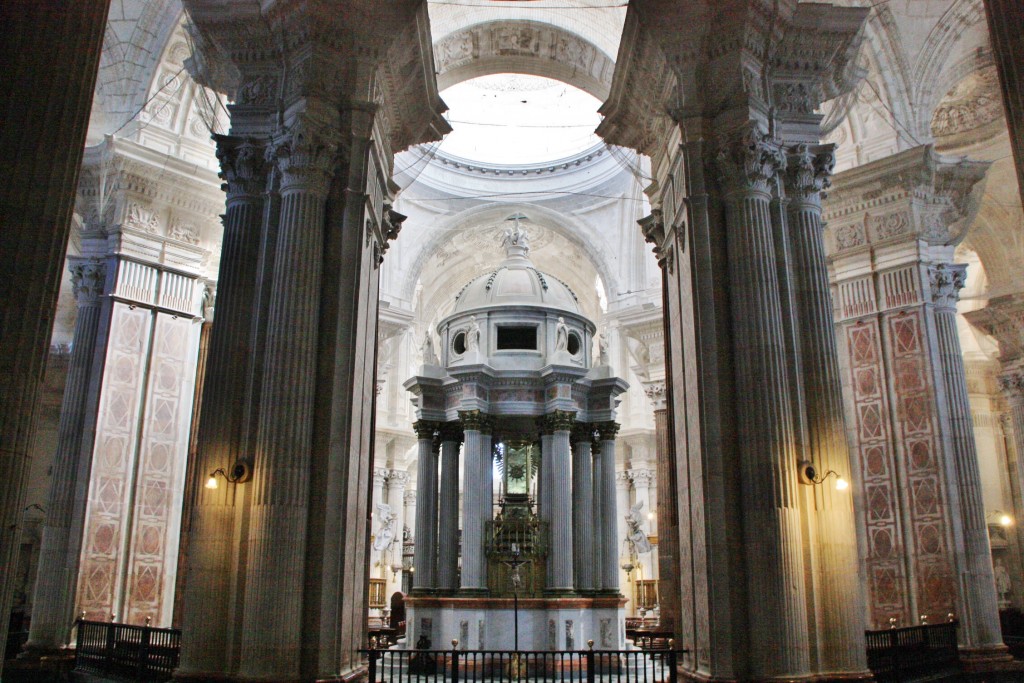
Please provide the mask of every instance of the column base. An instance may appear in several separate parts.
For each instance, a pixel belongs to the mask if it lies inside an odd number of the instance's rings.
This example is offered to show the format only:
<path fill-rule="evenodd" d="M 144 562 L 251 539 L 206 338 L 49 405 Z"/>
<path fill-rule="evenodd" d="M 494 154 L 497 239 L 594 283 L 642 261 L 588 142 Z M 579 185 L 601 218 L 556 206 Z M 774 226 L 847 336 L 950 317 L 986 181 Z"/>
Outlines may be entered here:
<path fill-rule="evenodd" d="M 1018 672 L 1024 672 L 1024 662 L 1014 659 L 1006 645 L 1000 644 L 991 646 L 972 648 L 960 648 L 959 653 L 964 672 L 970 674 L 974 674 L 1009 671 Z"/>
<path fill-rule="evenodd" d="M 4 662 L 2 667 L 3 681 L 7 683 L 37 683 L 41 681 L 64 681 L 69 680 L 75 664 L 74 651 L 65 649 L 56 652 L 44 653 L 38 650 L 32 655 L 22 658 L 21 653 L 18 658 L 9 659 Z"/>

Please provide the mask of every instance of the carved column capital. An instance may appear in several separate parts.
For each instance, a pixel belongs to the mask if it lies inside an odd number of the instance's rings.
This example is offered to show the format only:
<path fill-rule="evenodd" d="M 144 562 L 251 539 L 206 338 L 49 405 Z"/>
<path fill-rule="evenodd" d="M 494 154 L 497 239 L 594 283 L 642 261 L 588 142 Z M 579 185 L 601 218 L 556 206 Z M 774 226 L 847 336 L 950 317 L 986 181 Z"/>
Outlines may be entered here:
<path fill-rule="evenodd" d="M 404 505 L 412 505 L 416 503 L 417 497 L 417 491 L 414 489 L 409 489 L 405 491 L 403 498 Z"/>
<path fill-rule="evenodd" d="M 441 424 L 440 429 L 440 440 L 443 442 L 453 442 L 462 443 L 464 440 L 463 425 L 461 422 L 446 422 Z"/>
<path fill-rule="evenodd" d="M 334 168 L 338 146 L 333 134 L 309 122 L 300 116 L 285 133 L 274 140 L 267 150 L 267 160 L 276 164 L 281 173 L 281 191 L 295 190 L 306 191 L 326 196 Z"/>
<path fill-rule="evenodd" d="M 835 164 L 835 145 L 816 145 L 798 144 L 790 149 L 787 162 L 786 185 L 789 195 L 796 200 L 818 204 L 822 191 L 831 186 L 831 177 Z"/>
<path fill-rule="evenodd" d="M 928 270 L 932 301 L 938 309 L 954 311 L 959 297 L 959 292 L 966 283 L 966 264 L 940 264 L 929 266 Z"/>
<path fill-rule="evenodd" d="M 389 472 L 386 468 L 374 468 L 372 477 L 374 486 L 383 486 L 388 478 Z"/>
<path fill-rule="evenodd" d="M 594 427 L 598 431 L 600 441 L 614 440 L 620 428 L 619 424 L 613 421 L 609 421 L 607 422 L 595 423 Z"/>
<path fill-rule="evenodd" d="M 654 411 L 663 410 L 667 408 L 667 401 L 668 395 L 667 384 L 665 380 L 652 381 L 642 382 L 644 392 L 651 403 Z"/>
<path fill-rule="evenodd" d="M 432 441 L 439 427 L 439 423 L 433 421 L 423 420 L 419 420 L 413 423 L 413 429 L 416 433 L 418 439 L 422 440 L 431 439 Z"/>
<path fill-rule="evenodd" d="M 259 195 L 266 187 L 267 165 L 265 159 L 265 150 L 263 144 L 251 138 L 214 134 L 213 137 L 216 144 L 216 153 L 221 169 L 218 175 L 224 182 L 222 187 L 230 199 L 237 197 Z"/>
<path fill-rule="evenodd" d="M 591 423 L 583 422 L 575 422 L 572 428 L 571 441 L 574 443 L 588 443 L 593 441 L 594 433 L 594 427 Z"/>
<path fill-rule="evenodd" d="M 630 477 L 636 486 L 645 487 L 650 487 L 655 480 L 655 473 L 653 470 L 641 469 L 628 470 Z"/>
<path fill-rule="evenodd" d="M 673 264 L 673 256 L 672 251 L 666 244 L 667 235 L 661 209 L 652 209 L 651 214 L 637 221 L 646 241 L 653 245 L 653 252 L 660 267 L 671 273 Z"/>
<path fill-rule="evenodd" d="M 69 267 L 73 293 L 79 306 L 97 305 L 104 293 L 106 277 L 106 266 L 103 261 L 74 261 Z"/>
<path fill-rule="evenodd" d="M 999 386 L 1001 390 L 1011 402 L 1019 402 L 1024 401 L 1024 366 L 1005 370 L 998 378 Z"/>
<path fill-rule="evenodd" d="M 731 193 L 744 193 L 748 192 L 767 193 L 769 189 L 769 183 L 775 176 L 786 168 L 786 156 L 779 141 L 764 132 L 759 123 L 751 121 L 737 129 L 720 135 L 718 141 L 718 152 L 716 158 L 719 174 L 725 189 Z"/>
<path fill-rule="evenodd" d="M 494 421 L 492 417 L 478 410 L 471 411 L 459 411 L 459 417 L 461 424 L 463 430 L 467 430 L 478 431 L 482 433 L 490 433 L 493 429 Z"/>
<path fill-rule="evenodd" d="M 396 486 L 400 488 L 404 488 L 408 484 L 409 478 L 408 472 L 401 470 L 392 469 L 388 471 L 388 476 L 389 486 Z"/>
<path fill-rule="evenodd" d="M 546 434 L 550 434 L 557 431 L 571 431 L 575 424 L 575 419 L 576 413 L 573 411 L 556 410 L 544 416 L 543 421 L 543 429 Z"/>

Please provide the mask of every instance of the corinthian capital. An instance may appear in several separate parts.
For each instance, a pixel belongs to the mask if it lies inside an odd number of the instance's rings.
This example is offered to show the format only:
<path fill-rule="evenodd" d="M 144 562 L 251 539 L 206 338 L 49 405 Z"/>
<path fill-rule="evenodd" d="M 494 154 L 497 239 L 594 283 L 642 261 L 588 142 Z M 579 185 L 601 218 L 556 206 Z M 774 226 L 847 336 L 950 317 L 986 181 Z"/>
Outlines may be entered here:
<path fill-rule="evenodd" d="M 216 146 L 216 154 L 221 167 L 219 177 L 225 181 L 223 188 L 229 197 L 258 195 L 266 186 L 266 167 L 263 147 L 251 138 L 214 134 Z"/>
<path fill-rule="evenodd" d="M 786 157 L 779 142 L 768 135 L 757 122 L 750 121 L 736 130 L 719 136 L 719 150 L 716 158 L 720 176 L 726 189 L 731 192 L 767 192 L 770 180 L 786 168 Z"/>
<path fill-rule="evenodd" d="M 666 382 L 665 380 L 654 381 L 642 382 L 645 394 L 652 404 L 654 411 L 665 409 L 667 406 L 667 399 L 668 395 Z"/>
<path fill-rule="evenodd" d="M 99 302 L 105 288 L 106 272 L 105 264 L 101 261 L 79 261 L 71 264 L 69 268 L 71 275 L 72 290 L 79 306 L 93 305 Z"/>
<path fill-rule="evenodd" d="M 788 157 L 786 180 L 787 191 L 793 198 L 804 201 L 817 200 L 821 192 L 831 186 L 831 175 L 835 165 L 835 144 L 815 146 L 800 144 L 792 148 Z"/>
<path fill-rule="evenodd" d="M 281 191 L 302 190 L 323 195 L 327 193 L 334 168 L 338 146 L 332 133 L 300 116 L 281 137 L 276 138 L 267 151 L 267 158 L 276 164 L 281 173 Z"/>
<path fill-rule="evenodd" d="M 966 265 L 960 264 L 938 264 L 929 267 L 929 277 L 933 302 L 938 308 L 955 310 L 959 295 L 959 290 L 963 288 L 966 281 Z"/>
<path fill-rule="evenodd" d="M 1024 401 L 1024 367 L 1011 368 L 999 376 L 998 380 L 1000 388 L 1010 401 Z"/>

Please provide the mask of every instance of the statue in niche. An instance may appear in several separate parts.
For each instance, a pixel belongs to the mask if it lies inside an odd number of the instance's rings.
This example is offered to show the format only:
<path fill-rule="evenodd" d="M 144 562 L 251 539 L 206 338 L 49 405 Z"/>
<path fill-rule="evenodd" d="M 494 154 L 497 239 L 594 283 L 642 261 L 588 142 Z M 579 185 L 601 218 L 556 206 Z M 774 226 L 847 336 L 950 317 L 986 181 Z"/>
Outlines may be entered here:
<path fill-rule="evenodd" d="M 421 348 L 423 359 L 423 363 L 427 365 L 438 365 L 440 361 L 434 349 L 432 337 L 429 331 L 425 333 L 424 342 Z"/>
<path fill-rule="evenodd" d="M 1009 594 L 1012 588 L 1011 578 L 1001 558 L 996 560 L 994 568 L 994 576 L 1000 605 L 1006 605 L 1009 601 Z"/>
<path fill-rule="evenodd" d="M 608 343 L 604 333 L 598 336 L 599 358 L 599 366 L 606 366 L 609 364 L 608 353 Z"/>
<path fill-rule="evenodd" d="M 567 352 L 568 342 L 568 328 L 564 321 L 564 317 L 560 316 L 556 327 L 556 335 L 555 348 L 556 352 Z"/>
<path fill-rule="evenodd" d="M 466 332 L 466 346 L 467 352 L 474 352 L 478 350 L 481 335 L 480 328 L 475 316 L 470 316 L 469 326 Z"/>
<path fill-rule="evenodd" d="M 627 524 L 627 541 L 635 554 L 640 554 L 650 552 L 652 547 L 642 527 L 643 516 L 639 513 L 643 505 L 643 500 L 630 508 L 630 512 L 625 517 Z"/>
<path fill-rule="evenodd" d="M 390 505 L 383 503 L 377 505 L 378 512 L 380 516 L 380 528 L 373 544 L 374 551 L 382 551 L 389 547 L 394 539 L 395 533 L 394 527 L 396 516 L 392 511 Z"/>

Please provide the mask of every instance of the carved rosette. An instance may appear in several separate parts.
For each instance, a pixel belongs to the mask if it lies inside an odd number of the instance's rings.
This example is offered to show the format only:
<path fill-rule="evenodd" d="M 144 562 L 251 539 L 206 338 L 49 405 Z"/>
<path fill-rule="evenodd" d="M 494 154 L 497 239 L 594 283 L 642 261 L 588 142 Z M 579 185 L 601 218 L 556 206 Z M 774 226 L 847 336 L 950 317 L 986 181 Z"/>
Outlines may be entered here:
<path fill-rule="evenodd" d="M 932 297 L 933 302 L 938 309 L 955 311 L 956 306 L 959 296 L 959 291 L 966 283 L 966 264 L 938 264 L 929 267 L 928 271 Z"/>
<path fill-rule="evenodd" d="M 998 377 L 998 382 L 1001 390 L 1012 403 L 1024 403 L 1024 367 L 1008 370 Z"/>
<path fill-rule="evenodd" d="M 558 431 L 572 431 L 575 425 L 575 419 L 576 413 L 572 411 L 557 410 L 544 416 L 544 432 L 549 434 Z"/>
<path fill-rule="evenodd" d="M 599 440 L 603 441 L 610 440 L 614 440 L 620 428 L 619 424 L 613 421 L 597 423 L 593 424 L 599 435 Z"/>
<path fill-rule="evenodd" d="M 276 164 L 281 173 L 281 193 L 291 191 L 305 191 L 324 196 L 327 194 L 334 169 L 338 145 L 331 134 L 300 118 L 290 128 L 285 134 L 276 139 L 267 151 L 267 160 Z"/>
<path fill-rule="evenodd" d="M 779 173 L 786 169 L 786 156 L 780 143 L 763 131 L 757 122 L 749 122 L 737 131 L 721 135 L 716 159 L 721 182 L 729 193 L 768 193 L 770 181 Z"/>
<path fill-rule="evenodd" d="M 659 381 L 652 381 L 643 383 L 644 392 L 648 399 L 650 400 L 655 411 L 662 410 L 667 408 L 667 401 L 668 395 L 666 382 L 663 380 Z"/>
<path fill-rule="evenodd" d="M 230 198 L 244 196 L 254 196 L 259 194 L 265 189 L 267 168 L 264 159 L 265 152 L 262 146 L 251 138 L 214 134 L 216 153 L 221 169 L 218 175 L 225 183 L 221 186 Z"/>
<path fill-rule="evenodd" d="M 106 267 L 102 261 L 86 261 L 73 263 L 70 267 L 72 289 L 76 300 L 79 306 L 95 305 L 99 303 L 105 289 Z"/>
<path fill-rule="evenodd" d="M 817 204 L 820 200 L 822 191 L 831 186 L 831 177 L 835 164 L 835 145 L 812 146 L 804 144 L 799 144 L 792 148 L 788 157 L 786 178 L 788 191 L 793 199 Z"/>

